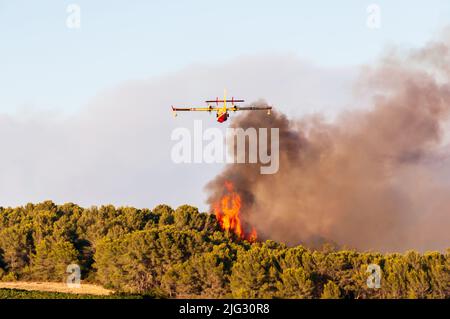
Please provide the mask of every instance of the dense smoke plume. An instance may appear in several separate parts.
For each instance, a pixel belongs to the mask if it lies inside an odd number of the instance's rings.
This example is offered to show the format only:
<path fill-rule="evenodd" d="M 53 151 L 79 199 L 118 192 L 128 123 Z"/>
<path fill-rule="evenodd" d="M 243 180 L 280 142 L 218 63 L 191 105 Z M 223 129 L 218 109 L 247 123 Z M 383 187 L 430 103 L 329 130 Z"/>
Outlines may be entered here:
<path fill-rule="evenodd" d="M 258 164 L 231 164 L 218 176 L 205 187 L 209 195 L 208 203 L 213 204 L 223 194 L 225 181 L 231 181 L 243 198 L 242 217 L 245 223 L 256 228 L 259 239 L 271 239 L 293 244 L 305 244 L 311 247 L 318 247 L 324 242 L 333 242 L 342 247 L 370 250 L 390 251 L 419 250 L 441 250 L 450 247 L 450 164 L 447 154 L 449 149 L 446 139 L 446 128 L 450 111 L 450 43 L 449 39 L 430 44 L 423 49 L 406 54 L 390 53 L 376 67 L 364 69 L 357 88 L 371 94 L 371 108 L 341 114 L 332 122 L 324 120 L 320 115 L 291 120 L 277 111 L 268 117 L 264 112 L 250 112 L 234 118 L 233 127 L 280 128 L 280 171 L 273 175 L 261 175 Z"/>

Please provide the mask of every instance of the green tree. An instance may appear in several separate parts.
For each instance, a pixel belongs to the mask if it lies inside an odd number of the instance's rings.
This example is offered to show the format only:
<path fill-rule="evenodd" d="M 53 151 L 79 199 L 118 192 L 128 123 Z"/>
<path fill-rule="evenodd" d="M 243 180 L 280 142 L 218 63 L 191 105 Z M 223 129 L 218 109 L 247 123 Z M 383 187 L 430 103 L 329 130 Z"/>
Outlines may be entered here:
<path fill-rule="evenodd" d="M 158 206 L 154 208 L 153 213 L 157 216 L 158 216 L 159 225 L 172 225 L 174 222 L 174 211 L 170 206 L 166 205 L 158 205 Z"/>
<path fill-rule="evenodd" d="M 195 255 L 183 263 L 174 265 L 163 277 L 163 286 L 170 296 L 176 297 L 187 298 L 198 296 L 206 298 L 222 298 L 226 296 L 230 293 L 229 288 L 229 278 L 231 271 L 231 266 L 235 257 L 235 251 L 228 245 L 224 243 L 218 246 L 214 246 L 212 251 L 204 253 L 199 255 Z"/>
<path fill-rule="evenodd" d="M 0 246 L 3 252 L 3 261 L 5 265 L 5 269 L 10 272 L 20 273 L 29 265 L 31 250 L 32 250 L 31 231 L 29 224 L 19 224 L 14 226 L 6 228 L 0 231 Z"/>
<path fill-rule="evenodd" d="M 32 255 L 30 271 L 30 277 L 35 280 L 54 281 L 64 281 L 67 276 L 66 272 L 67 268 L 70 264 L 78 264 L 78 253 L 72 243 L 62 240 L 44 239 L 36 245 L 36 253 Z"/>
<path fill-rule="evenodd" d="M 322 299 L 340 299 L 341 297 L 339 286 L 332 281 L 328 281 L 324 286 L 321 296 Z"/>
<path fill-rule="evenodd" d="M 311 279 L 311 275 L 302 268 L 290 268 L 284 270 L 280 277 L 280 281 L 277 282 L 277 286 L 278 290 L 277 296 L 283 298 L 288 298 L 309 299 L 313 297 L 314 287 L 313 281 Z"/>
<path fill-rule="evenodd" d="M 269 241 L 262 245 L 254 245 L 248 250 L 239 250 L 237 259 L 233 266 L 232 272 L 230 280 L 230 285 L 233 297 L 242 298 L 271 298 L 275 296 L 277 292 L 276 284 L 279 279 L 280 269 L 277 258 L 277 248 L 273 242 Z"/>

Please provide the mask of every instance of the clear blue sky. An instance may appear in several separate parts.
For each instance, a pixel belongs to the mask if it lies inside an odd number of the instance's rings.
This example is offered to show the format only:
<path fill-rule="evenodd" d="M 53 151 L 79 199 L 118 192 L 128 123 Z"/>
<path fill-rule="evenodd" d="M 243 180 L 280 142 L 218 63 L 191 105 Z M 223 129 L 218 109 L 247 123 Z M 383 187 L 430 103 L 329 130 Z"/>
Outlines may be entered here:
<path fill-rule="evenodd" d="M 24 106 L 35 108 L 73 110 L 80 108 L 100 91 L 128 80 L 141 79 L 176 71 L 193 64 L 204 63 L 220 63 L 241 55 L 272 53 L 294 53 L 300 57 L 322 66 L 341 66 L 370 62 L 389 44 L 412 46 L 420 46 L 446 25 L 450 24 L 450 0 L 415 1 L 407 0 L 372 1 L 356 0 L 334 1 L 205 1 L 161 1 L 99 1 L 84 0 L 72 1 L 46 0 L 34 1 L 0 0 L 0 112 L 10 112 Z M 65 22 L 67 17 L 66 8 L 71 2 L 81 5 L 81 30 L 67 29 Z M 366 27 L 366 7 L 373 2 L 381 7 L 381 29 L 373 30 Z"/>

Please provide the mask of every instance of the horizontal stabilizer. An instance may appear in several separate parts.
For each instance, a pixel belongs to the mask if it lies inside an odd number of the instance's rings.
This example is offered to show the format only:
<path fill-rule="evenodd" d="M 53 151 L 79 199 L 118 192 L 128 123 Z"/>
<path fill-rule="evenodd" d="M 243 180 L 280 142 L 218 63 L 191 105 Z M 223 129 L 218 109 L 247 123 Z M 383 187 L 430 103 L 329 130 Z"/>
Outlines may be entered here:
<path fill-rule="evenodd" d="M 231 99 L 233 100 L 208 100 L 204 102 L 209 103 L 221 103 L 225 102 L 234 103 L 241 103 L 246 101 L 242 100 L 237 100 Z"/>

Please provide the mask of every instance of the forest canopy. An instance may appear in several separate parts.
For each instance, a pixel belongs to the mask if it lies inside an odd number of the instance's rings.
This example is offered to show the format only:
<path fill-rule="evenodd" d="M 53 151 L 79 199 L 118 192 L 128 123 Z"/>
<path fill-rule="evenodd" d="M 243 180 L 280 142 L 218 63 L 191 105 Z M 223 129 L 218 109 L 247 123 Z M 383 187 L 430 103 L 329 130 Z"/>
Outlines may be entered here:
<path fill-rule="evenodd" d="M 86 208 L 70 203 L 59 205 L 48 201 L 14 208 L 0 208 L 0 281 L 66 281 L 67 276 L 66 269 L 69 264 L 78 264 L 81 269 L 83 282 L 97 283 L 120 292 L 172 298 L 339 298 L 450 298 L 450 252 L 428 252 L 421 254 L 414 251 L 386 254 L 348 250 L 336 250 L 331 247 L 315 250 L 300 246 L 291 247 L 272 241 L 251 243 L 221 230 L 214 214 L 200 213 L 197 208 L 187 205 L 180 206 L 175 210 L 166 205 L 159 205 L 152 210 L 129 207 L 115 207 L 111 205 Z M 381 270 L 381 283 L 378 289 L 368 288 L 367 279 L 371 274 L 367 272 L 369 264 L 379 265 Z"/>

